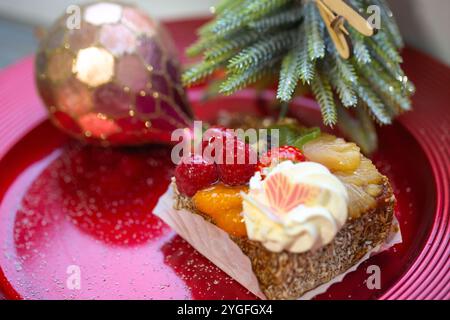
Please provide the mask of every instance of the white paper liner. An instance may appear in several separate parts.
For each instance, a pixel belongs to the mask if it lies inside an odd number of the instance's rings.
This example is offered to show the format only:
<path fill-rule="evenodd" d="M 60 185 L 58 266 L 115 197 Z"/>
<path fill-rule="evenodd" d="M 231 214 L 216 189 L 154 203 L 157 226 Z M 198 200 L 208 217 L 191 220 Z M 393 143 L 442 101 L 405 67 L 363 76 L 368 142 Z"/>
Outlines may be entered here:
<path fill-rule="evenodd" d="M 257 296 L 262 299 L 266 299 L 259 286 L 258 280 L 252 269 L 250 260 L 230 238 L 226 232 L 205 220 L 204 218 L 197 214 L 193 214 L 185 209 L 177 210 L 173 207 L 174 203 L 174 192 L 171 184 L 166 192 L 161 196 L 153 212 L 174 230 L 193 247 L 227 274 L 238 282 L 248 290 Z M 393 223 L 398 226 L 392 229 L 398 230 L 389 235 L 385 243 L 377 246 L 364 255 L 359 261 L 346 271 L 327 282 L 304 294 L 298 300 L 308 300 L 327 291 L 332 284 L 342 281 L 347 274 L 356 270 L 360 264 L 374 255 L 386 250 L 395 245 L 402 242 L 401 232 L 395 215 Z"/>

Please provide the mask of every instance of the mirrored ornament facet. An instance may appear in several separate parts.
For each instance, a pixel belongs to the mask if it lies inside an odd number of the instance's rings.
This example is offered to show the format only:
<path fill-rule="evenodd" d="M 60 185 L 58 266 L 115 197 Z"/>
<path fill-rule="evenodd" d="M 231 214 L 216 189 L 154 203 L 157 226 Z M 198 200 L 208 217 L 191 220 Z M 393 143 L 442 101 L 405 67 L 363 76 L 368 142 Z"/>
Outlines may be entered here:
<path fill-rule="evenodd" d="M 99 26 L 106 24 L 111 24 L 118 23 L 121 18 L 122 12 L 122 7 L 118 4 L 107 2 L 103 2 L 101 3 L 93 4 L 86 6 L 84 14 L 84 18 L 88 23 Z"/>
<path fill-rule="evenodd" d="M 100 33 L 100 43 L 107 49 L 116 56 L 124 55 L 122 54 L 127 53 L 131 53 L 135 51 L 135 47 L 136 39 L 133 33 L 126 26 L 122 25 L 104 25 Z"/>
<path fill-rule="evenodd" d="M 83 21 L 79 29 L 73 29 L 68 32 L 68 42 L 70 50 L 74 52 L 81 50 L 94 45 L 97 40 L 98 34 L 98 28 L 84 21 Z"/>
<path fill-rule="evenodd" d="M 110 81 L 114 74 L 114 66 L 115 64 L 113 55 L 104 48 L 90 47 L 85 49 L 80 50 L 77 55 L 76 61 L 73 68 L 73 72 L 80 81 L 92 87 L 96 87 Z"/>
<path fill-rule="evenodd" d="M 55 95 L 55 104 L 58 105 L 60 110 L 67 113 L 73 117 L 85 114 L 93 109 L 93 105 L 92 96 L 87 86 L 74 78 L 70 78 L 65 82 L 56 90 Z"/>
<path fill-rule="evenodd" d="M 58 82 L 63 81 L 67 79 L 71 76 L 73 63 L 73 58 L 72 54 L 68 51 L 64 49 L 59 49 L 61 50 L 56 50 L 51 53 L 48 58 L 48 64 L 46 69 L 46 73 L 49 79 L 53 82 Z"/>

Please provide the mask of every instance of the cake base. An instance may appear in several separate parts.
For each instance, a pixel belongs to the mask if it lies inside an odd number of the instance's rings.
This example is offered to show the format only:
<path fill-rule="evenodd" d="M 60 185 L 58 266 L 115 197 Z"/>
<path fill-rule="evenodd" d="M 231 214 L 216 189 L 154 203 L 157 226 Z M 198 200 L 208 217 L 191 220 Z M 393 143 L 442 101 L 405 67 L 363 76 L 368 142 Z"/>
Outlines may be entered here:
<path fill-rule="evenodd" d="M 153 212 L 170 226 L 182 237 L 196 249 L 225 272 L 254 294 L 263 299 L 288 299 L 311 298 L 325 291 L 333 283 L 341 281 L 345 274 L 356 269 L 359 264 L 366 260 L 372 255 L 384 250 L 402 241 L 393 212 L 395 199 L 386 178 L 383 194 L 377 200 L 377 207 L 359 218 L 348 221 L 331 243 L 318 250 L 298 254 L 286 252 L 274 253 L 266 249 L 259 243 L 248 239 L 230 236 L 224 231 L 214 225 L 208 217 L 195 209 L 190 198 L 181 195 L 177 192 L 174 182 L 160 199 Z"/>

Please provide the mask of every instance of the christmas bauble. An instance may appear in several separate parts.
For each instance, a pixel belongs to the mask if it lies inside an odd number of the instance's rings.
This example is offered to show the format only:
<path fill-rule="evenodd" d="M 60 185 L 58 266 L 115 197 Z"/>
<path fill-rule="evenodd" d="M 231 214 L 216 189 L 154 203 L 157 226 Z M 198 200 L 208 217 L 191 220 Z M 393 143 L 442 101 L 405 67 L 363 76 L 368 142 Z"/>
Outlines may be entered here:
<path fill-rule="evenodd" d="M 90 142 L 118 145 L 130 145 L 155 142 L 161 143 L 170 142 L 170 135 L 174 129 L 190 126 L 192 114 L 180 81 L 180 66 L 173 43 L 164 28 L 141 11 L 133 6 L 109 2 L 97 2 L 78 7 L 58 20 L 51 28 L 46 36 L 42 41 L 36 57 L 36 71 L 37 87 L 54 123 L 63 130 L 80 139 Z"/>

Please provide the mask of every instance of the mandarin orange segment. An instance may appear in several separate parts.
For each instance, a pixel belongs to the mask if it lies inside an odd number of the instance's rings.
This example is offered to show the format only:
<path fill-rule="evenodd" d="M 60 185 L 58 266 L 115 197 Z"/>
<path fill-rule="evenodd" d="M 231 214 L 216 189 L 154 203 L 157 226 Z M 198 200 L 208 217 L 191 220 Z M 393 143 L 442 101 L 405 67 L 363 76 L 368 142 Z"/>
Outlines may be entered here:
<path fill-rule="evenodd" d="M 245 224 L 241 215 L 242 209 L 242 198 L 240 194 L 241 191 L 248 192 L 248 186 L 226 186 L 222 184 L 218 184 L 214 186 L 197 192 L 192 199 L 195 206 L 198 210 L 212 218 L 218 227 L 219 227 L 230 234 L 236 236 L 245 236 L 246 234 Z"/>
<path fill-rule="evenodd" d="M 215 221 L 218 227 L 225 231 L 229 234 L 234 236 L 241 237 L 247 236 L 246 228 L 242 214 L 241 216 L 242 208 L 230 210 L 229 211 L 216 217 Z"/>

